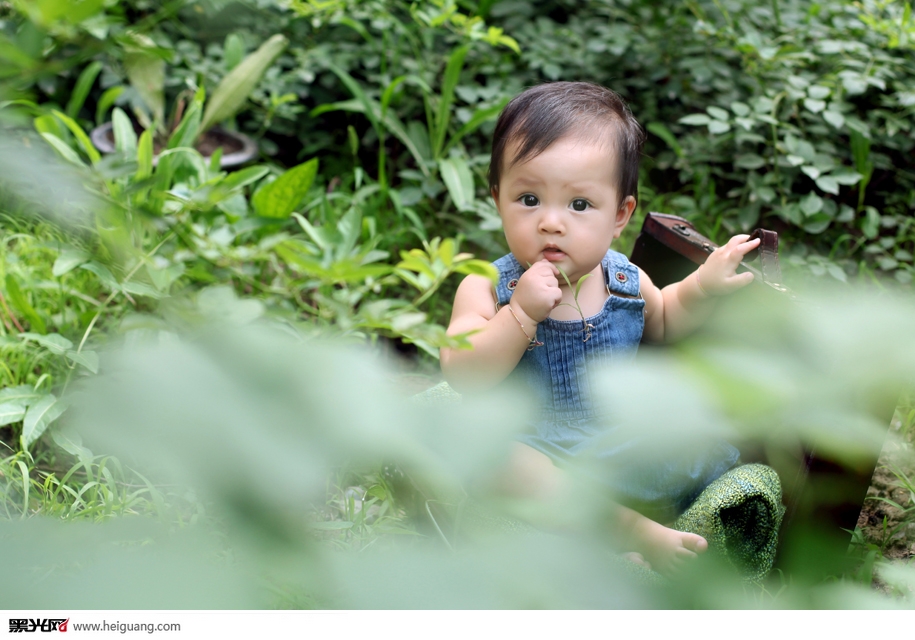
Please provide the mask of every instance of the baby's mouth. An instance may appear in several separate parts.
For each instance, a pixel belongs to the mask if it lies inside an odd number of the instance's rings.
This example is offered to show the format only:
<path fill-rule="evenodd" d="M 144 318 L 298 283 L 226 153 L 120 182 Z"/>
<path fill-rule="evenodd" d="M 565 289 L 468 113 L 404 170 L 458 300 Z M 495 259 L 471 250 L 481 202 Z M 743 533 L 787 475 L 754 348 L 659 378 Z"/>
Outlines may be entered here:
<path fill-rule="evenodd" d="M 566 254 L 562 250 L 557 247 L 553 246 L 547 246 L 542 251 L 544 258 L 549 261 L 558 261 L 563 259 Z"/>

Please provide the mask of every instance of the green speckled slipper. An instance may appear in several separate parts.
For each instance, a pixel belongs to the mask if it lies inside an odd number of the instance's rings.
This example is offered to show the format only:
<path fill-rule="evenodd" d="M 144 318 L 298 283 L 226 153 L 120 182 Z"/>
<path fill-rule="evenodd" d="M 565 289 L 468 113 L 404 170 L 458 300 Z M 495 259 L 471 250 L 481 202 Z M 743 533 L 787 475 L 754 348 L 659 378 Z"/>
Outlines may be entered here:
<path fill-rule="evenodd" d="M 775 559 L 779 528 L 784 514 L 780 481 L 774 470 L 763 464 L 748 464 L 730 470 L 711 483 L 688 509 L 677 519 L 672 528 L 703 536 L 709 543 L 709 553 L 723 559 L 737 570 L 749 582 L 760 582 L 772 568 Z"/>

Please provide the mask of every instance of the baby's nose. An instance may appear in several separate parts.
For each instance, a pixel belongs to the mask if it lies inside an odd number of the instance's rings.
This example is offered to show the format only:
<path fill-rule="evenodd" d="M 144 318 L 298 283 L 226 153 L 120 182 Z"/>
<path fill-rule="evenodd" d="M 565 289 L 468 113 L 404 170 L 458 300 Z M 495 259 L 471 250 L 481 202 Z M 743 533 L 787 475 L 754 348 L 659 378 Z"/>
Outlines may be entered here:
<path fill-rule="evenodd" d="M 552 208 L 545 208 L 540 219 L 539 230 L 546 233 L 562 233 L 564 230 L 564 223 L 562 213 Z"/>

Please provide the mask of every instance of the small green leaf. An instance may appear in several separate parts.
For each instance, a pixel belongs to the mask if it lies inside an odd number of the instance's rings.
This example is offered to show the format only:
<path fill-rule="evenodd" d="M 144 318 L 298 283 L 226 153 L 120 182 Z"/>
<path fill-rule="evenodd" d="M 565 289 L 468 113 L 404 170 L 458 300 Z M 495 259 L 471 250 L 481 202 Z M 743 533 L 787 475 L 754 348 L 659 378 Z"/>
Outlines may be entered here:
<path fill-rule="evenodd" d="M 153 129 L 147 129 L 140 135 L 137 147 L 137 158 L 138 166 L 135 177 L 138 181 L 146 179 L 152 175 L 153 161 Z"/>
<path fill-rule="evenodd" d="M 741 154 L 736 157 L 735 164 L 737 166 L 744 169 L 753 170 L 763 167 L 766 163 L 765 159 L 758 155 L 754 154 Z"/>
<path fill-rule="evenodd" d="M 2 426 L 21 421 L 25 414 L 27 408 L 26 405 L 20 402 L 5 402 L 0 405 L 0 426 Z"/>
<path fill-rule="evenodd" d="M 35 342 L 46 348 L 54 354 L 61 355 L 74 346 L 71 341 L 58 334 L 51 334 L 43 335 L 31 332 L 21 333 L 20 337 L 29 341 Z"/>
<path fill-rule="evenodd" d="M 820 212 L 823 208 L 824 203 L 823 199 L 814 193 L 812 192 L 800 201 L 801 211 L 808 217 Z"/>
<path fill-rule="evenodd" d="M 813 85 L 808 88 L 808 95 L 812 98 L 818 100 L 822 100 L 828 97 L 831 92 L 830 88 L 826 87 L 822 85 Z"/>
<path fill-rule="evenodd" d="M 728 121 L 730 117 L 729 113 L 725 110 L 719 107 L 714 106 L 710 106 L 706 108 L 707 113 L 715 119 L 719 121 L 726 122 Z"/>
<path fill-rule="evenodd" d="M 22 440 L 26 448 L 35 442 L 45 431 L 66 409 L 65 403 L 52 394 L 47 394 L 28 408 L 23 420 Z"/>
<path fill-rule="evenodd" d="M 52 268 L 52 273 L 54 277 L 59 277 L 69 272 L 80 265 L 89 260 L 91 256 L 87 252 L 73 248 L 68 248 L 61 251 Z"/>
<path fill-rule="evenodd" d="M 805 165 L 801 167 L 801 171 L 810 177 L 810 178 L 815 180 L 820 177 L 821 173 L 820 170 L 813 166 L 809 165 Z"/>
<path fill-rule="evenodd" d="M 117 150 L 131 157 L 135 155 L 137 151 L 137 136 L 130 119 L 122 109 L 115 107 L 112 114 L 112 123 L 115 141 L 115 145 Z"/>
<path fill-rule="evenodd" d="M 708 125 L 711 120 L 708 115 L 704 114 L 693 114 L 682 117 L 677 121 L 682 124 L 693 125 L 697 126 L 700 125 Z"/>
<path fill-rule="evenodd" d="M 99 162 L 101 156 L 91 141 L 89 137 L 82 128 L 76 121 L 65 114 L 57 110 L 52 110 L 53 115 L 57 118 L 68 128 L 93 164 Z"/>
<path fill-rule="evenodd" d="M 814 114 L 822 112 L 825 108 L 826 104 L 824 101 L 811 98 L 807 98 L 803 100 L 804 104 L 804 107 L 809 111 Z"/>
<path fill-rule="evenodd" d="M 234 69 L 243 59 L 245 51 L 243 40 L 237 33 L 230 33 L 225 40 L 223 51 L 223 56 L 227 71 Z"/>
<path fill-rule="evenodd" d="M 80 352 L 74 351 L 67 351 L 66 356 L 69 360 L 86 368 L 94 374 L 98 374 L 99 358 L 97 353 L 93 351 L 84 351 Z"/>
<path fill-rule="evenodd" d="M 837 111 L 823 111 L 823 119 L 837 129 L 840 129 L 845 122 L 845 118 L 842 114 Z"/>
<path fill-rule="evenodd" d="M 647 130 L 660 138 L 674 151 L 677 156 L 682 157 L 683 155 L 683 150 L 673 134 L 665 125 L 659 122 L 651 122 L 646 127 Z"/>
<path fill-rule="evenodd" d="M 815 179 L 815 183 L 820 190 L 837 196 L 839 192 L 839 185 L 835 178 L 830 175 L 825 175 Z"/>
<path fill-rule="evenodd" d="M 315 158 L 286 171 L 274 181 L 261 187 L 253 196 L 252 202 L 258 215 L 269 218 L 282 219 L 288 218 L 299 205 L 312 185 L 318 169 L 318 160 Z"/>
<path fill-rule="evenodd" d="M 710 133 L 715 134 L 719 134 L 728 132 L 731 128 L 730 123 L 717 120 L 713 120 L 708 123 L 708 129 Z"/>
<path fill-rule="evenodd" d="M 742 102 L 736 101 L 731 104 L 731 110 L 736 116 L 743 117 L 747 116 L 750 112 L 750 107 Z"/>
<path fill-rule="evenodd" d="M 101 283 L 110 289 L 115 290 L 119 290 L 121 287 L 109 269 L 100 263 L 94 261 L 90 261 L 79 266 L 80 269 L 86 270 L 96 275 Z"/>

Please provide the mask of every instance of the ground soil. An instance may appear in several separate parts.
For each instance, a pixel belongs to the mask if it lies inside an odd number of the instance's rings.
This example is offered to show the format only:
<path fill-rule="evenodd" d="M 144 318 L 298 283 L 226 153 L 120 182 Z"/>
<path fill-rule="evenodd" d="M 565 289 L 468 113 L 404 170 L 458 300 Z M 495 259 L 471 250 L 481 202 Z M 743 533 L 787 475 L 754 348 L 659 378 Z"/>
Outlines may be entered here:
<path fill-rule="evenodd" d="M 910 494 L 893 470 L 903 474 L 911 480 L 915 480 L 915 447 L 900 438 L 898 422 L 890 430 L 890 434 L 884 446 L 864 504 L 856 526 L 862 531 L 865 540 L 880 547 L 885 558 L 893 560 L 908 561 L 915 556 L 915 505 Z M 884 501 L 889 500 L 899 505 L 902 510 Z"/>

